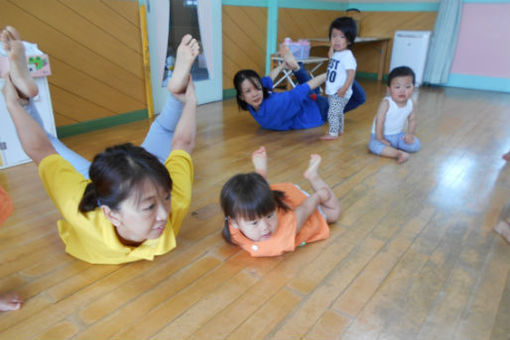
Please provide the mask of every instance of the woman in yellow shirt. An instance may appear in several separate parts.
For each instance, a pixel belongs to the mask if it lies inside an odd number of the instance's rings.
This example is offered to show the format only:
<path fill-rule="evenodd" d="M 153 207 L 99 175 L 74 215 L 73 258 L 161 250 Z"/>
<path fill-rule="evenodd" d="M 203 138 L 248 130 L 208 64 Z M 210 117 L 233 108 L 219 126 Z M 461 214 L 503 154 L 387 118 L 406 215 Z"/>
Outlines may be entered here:
<path fill-rule="evenodd" d="M 38 165 L 39 173 L 46 190 L 63 217 L 58 223 L 59 232 L 69 254 L 90 263 L 117 264 L 143 259 L 150 260 L 176 247 L 175 238 L 190 205 L 193 169 L 190 153 L 194 149 L 196 129 L 196 95 L 189 71 L 199 52 L 198 42 L 189 35 L 184 36 L 177 50 L 176 66 L 168 87 L 172 95 L 161 113 L 151 126 L 142 147 L 126 144 L 114 146 L 95 156 L 92 163 L 74 153 L 54 137 L 48 136 L 43 129 L 38 113 L 31 100 L 38 92 L 37 85 L 33 81 L 27 68 L 23 45 L 16 30 L 8 26 L 1 33 L 3 48 L 9 59 L 9 73 L 5 78 L 5 84 L 2 90 L 7 108 L 14 123 L 24 151 Z"/>

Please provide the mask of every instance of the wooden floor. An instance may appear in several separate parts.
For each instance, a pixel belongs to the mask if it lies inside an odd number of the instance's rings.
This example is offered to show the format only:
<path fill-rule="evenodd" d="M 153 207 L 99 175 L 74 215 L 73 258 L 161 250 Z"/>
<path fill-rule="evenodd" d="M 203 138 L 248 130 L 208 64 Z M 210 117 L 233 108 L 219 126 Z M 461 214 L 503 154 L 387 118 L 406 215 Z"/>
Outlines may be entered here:
<path fill-rule="evenodd" d="M 183 225 L 176 250 L 151 262 L 140 262 L 124 265 L 90 265 L 66 255 L 56 227 L 58 213 L 43 190 L 34 165 L 29 164 L 0 171 L 0 183 L 13 197 L 15 212 L 0 230 L 0 291 L 17 290 L 26 301 L 21 311 L 0 314 L 0 339 L 95 339 L 113 338 L 208 339 L 510 339 L 510 246 L 491 230 L 510 198 L 510 164 L 506 165 L 500 156 L 510 148 L 510 95 L 459 89 L 423 88 L 419 90 L 418 134 L 424 147 L 404 165 L 369 154 L 367 148 L 372 118 L 385 88 L 380 83 L 364 81 L 369 99 L 364 106 L 346 116 L 346 134 L 337 142 L 322 142 L 317 139 L 327 127 L 304 131 L 276 132 L 260 130 L 247 113 L 238 111 L 233 100 L 200 106 L 198 145 L 193 155 L 196 173 L 191 210 Z M 343 212 L 339 222 L 331 226 L 331 238 L 277 258 L 255 259 L 235 247 L 225 244 L 219 234 L 223 219 L 218 204 L 219 191 L 226 179 L 235 173 L 251 171 L 250 152 L 263 144 L 269 153 L 269 178 L 271 182 L 290 181 L 312 190 L 302 176 L 310 153 L 320 153 L 323 158 L 321 174 L 340 198 Z M 68 138 L 63 141 L 89 158 L 106 145 L 128 141 L 140 143 L 148 126 L 146 121 Z"/>

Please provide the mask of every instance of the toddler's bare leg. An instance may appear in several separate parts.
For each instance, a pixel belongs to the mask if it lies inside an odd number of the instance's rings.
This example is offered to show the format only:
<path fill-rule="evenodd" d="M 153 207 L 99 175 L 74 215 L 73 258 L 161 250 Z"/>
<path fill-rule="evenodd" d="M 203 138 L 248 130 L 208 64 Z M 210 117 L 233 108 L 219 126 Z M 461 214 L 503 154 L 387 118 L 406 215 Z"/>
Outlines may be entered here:
<path fill-rule="evenodd" d="M 168 83 L 168 88 L 171 93 L 176 94 L 184 93 L 188 84 L 190 72 L 192 65 L 199 53 L 199 44 L 190 34 L 186 34 L 182 39 L 177 49 L 176 56 L 176 61 L 173 73 Z"/>
<path fill-rule="evenodd" d="M 255 172 L 266 178 L 267 174 L 267 156 L 265 148 L 262 145 L 259 149 L 255 150 L 252 154 L 252 162 L 254 166 Z"/>
<path fill-rule="evenodd" d="M 284 67 L 287 69 L 293 70 L 297 70 L 299 69 L 299 65 L 296 60 L 292 53 L 290 51 L 289 47 L 281 43 L 279 52 L 282 57 L 283 57 L 284 61 Z"/>
<path fill-rule="evenodd" d="M 8 26 L 1 32 L 1 39 L 3 47 L 7 54 L 9 61 L 9 74 L 12 81 L 19 93 L 21 97 L 28 98 L 35 97 L 38 93 L 38 89 L 37 85 L 29 72 L 27 65 L 24 46 L 17 31 L 14 27 Z"/>
<path fill-rule="evenodd" d="M 22 304 L 22 300 L 18 295 L 17 293 L 2 293 L 4 294 L 0 294 L 0 311 L 9 311 L 16 310 L 20 309 Z"/>
<path fill-rule="evenodd" d="M 310 183 L 315 191 L 319 193 L 321 191 L 328 191 L 327 199 L 321 201 L 320 205 L 323 211 L 326 215 L 328 222 L 335 222 L 339 217 L 341 212 L 341 208 L 338 199 L 327 183 L 321 178 L 318 172 L 319 166 L 321 162 L 321 157 L 317 154 L 312 154 L 310 158 L 308 169 L 305 171 L 304 176 Z"/>

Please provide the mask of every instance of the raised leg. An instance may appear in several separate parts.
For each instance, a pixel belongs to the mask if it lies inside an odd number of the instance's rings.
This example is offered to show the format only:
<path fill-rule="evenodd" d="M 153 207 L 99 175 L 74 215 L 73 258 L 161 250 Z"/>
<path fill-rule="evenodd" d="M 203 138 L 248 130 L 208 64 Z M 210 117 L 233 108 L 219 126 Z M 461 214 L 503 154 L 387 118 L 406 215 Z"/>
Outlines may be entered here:
<path fill-rule="evenodd" d="M 265 148 L 262 145 L 259 149 L 255 150 L 252 154 L 252 162 L 254 166 L 255 172 L 266 178 L 267 174 L 267 156 Z"/>
<path fill-rule="evenodd" d="M 321 157 L 317 154 L 311 154 L 309 165 L 303 176 L 309 181 L 313 188 L 315 192 L 319 193 L 321 198 L 320 206 L 325 214 L 328 222 L 335 222 L 339 217 L 341 212 L 341 208 L 338 199 L 327 183 L 321 178 L 318 172 L 319 167 L 321 162 Z"/>
<path fill-rule="evenodd" d="M 291 70 L 295 70 L 299 69 L 299 66 L 295 58 L 287 45 L 281 44 L 280 47 L 279 52 L 282 57 L 284 61 L 284 68 Z"/>
<path fill-rule="evenodd" d="M 36 96 L 38 93 L 38 87 L 34 80 L 30 75 L 26 61 L 25 50 L 23 44 L 17 31 L 14 27 L 8 26 L 2 31 L 0 37 L 4 49 L 9 60 L 9 75 L 21 98 L 30 98 Z"/>
<path fill-rule="evenodd" d="M 189 79 L 190 71 L 194 61 L 199 54 L 199 44 L 190 34 L 186 34 L 182 39 L 177 49 L 175 67 L 167 86 L 170 92 L 174 94 L 184 93 L 186 89 Z"/>
<path fill-rule="evenodd" d="M 151 126 L 142 145 L 145 149 L 153 154 L 163 163 L 169 155 L 171 151 L 171 145 L 177 124 L 180 118 L 184 105 L 178 98 L 182 98 L 190 80 L 190 71 L 193 63 L 198 55 L 199 51 L 198 43 L 191 35 L 187 34 L 182 39 L 180 44 L 177 49 L 175 68 L 171 78 L 168 83 L 168 88 L 171 93 L 162 111 L 154 121 Z"/>
<path fill-rule="evenodd" d="M 141 146 L 154 155 L 159 159 L 161 163 L 164 163 L 171 151 L 171 143 L 176 127 L 181 115 L 184 105 L 184 104 L 171 95 L 170 95 L 162 111 L 153 122 Z"/>

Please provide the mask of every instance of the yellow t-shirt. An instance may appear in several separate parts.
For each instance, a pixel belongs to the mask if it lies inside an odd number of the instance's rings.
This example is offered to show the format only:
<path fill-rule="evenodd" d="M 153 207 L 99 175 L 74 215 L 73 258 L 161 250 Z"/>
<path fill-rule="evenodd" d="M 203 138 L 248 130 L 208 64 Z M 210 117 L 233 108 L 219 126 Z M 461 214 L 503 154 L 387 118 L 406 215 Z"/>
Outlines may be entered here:
<path fill-rule="evenodd" d="M 193 175 L 193 167 L 191 156 L 183 150 L 174 150 L 165 161 L 165 166 L 171 174 L 173 184 L 171 194 L 171 212 L 165 229 L 159 238 L 144 241 L 141 245 L 134 247 L 125 246 L 118 239 L 114 227 L 99 207 L 94 210 L 84 214 L 78 211 L 78 207 L 85 189 L 90 180 L 86 180 L 71 164 L 58 154 L 51 155 L 43 159 L 39 165 L 39 173 L 48 194 L 63 217 L 58 223 L 59 234 L 66 247 L 66 252 L 75 257 L 84 261 L 95 264 L 117 264 L 142 260 L 153 260 L 154 256 L 164 254 L 175 248 L 176 244 L 175 238 L 179 231 L 182 222 L 187 213 L 191 199 Z"/>

